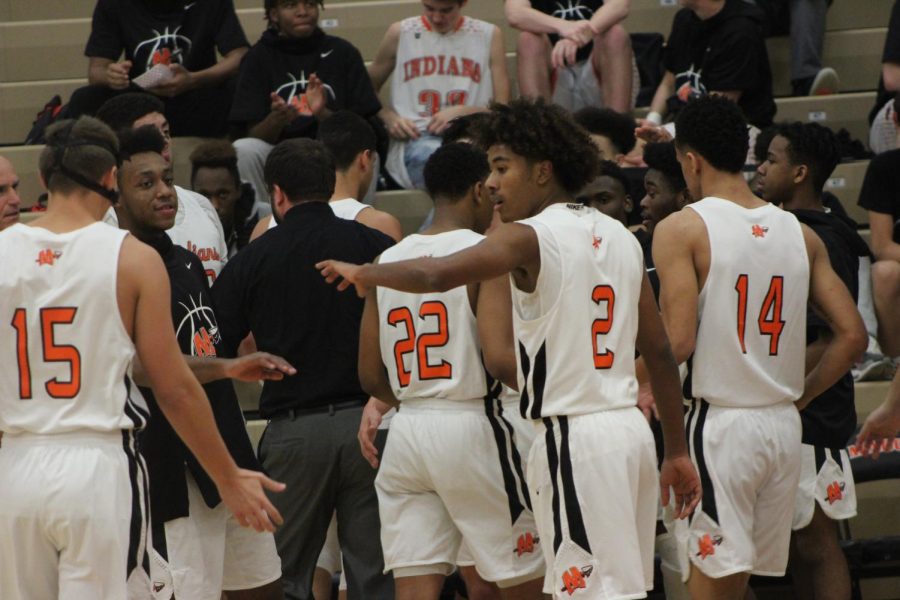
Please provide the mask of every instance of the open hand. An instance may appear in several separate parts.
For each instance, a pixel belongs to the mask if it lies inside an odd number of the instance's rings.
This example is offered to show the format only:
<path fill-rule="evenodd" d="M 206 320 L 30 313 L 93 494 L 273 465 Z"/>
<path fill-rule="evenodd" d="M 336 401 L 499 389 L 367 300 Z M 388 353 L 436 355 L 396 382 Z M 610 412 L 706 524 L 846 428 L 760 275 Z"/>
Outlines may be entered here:
<path fill-rule="evenodd" d="M 391 138 L 400 140 L 419 139 L 420 133 L 414 122 L 399 115 L 394 110 L 383 112 L 381 116 L 387 130 Z"/>
<path fill-rule="evenodd" d="M 333 283 L 340 278 L 342 280 L 337 284 L 338 291 L 343 291 L 350 287 L 350 285 L 355 285 L 358 296 L 362 298 L 366 296 L 368 289 L 358 281 L 362 266 L 344 262 L 332 260 L 327 260 L 316 264 L 316 267 L 329 284 Z"/>
<path fill-rule="evenodd" d="M 652 122 L 641 118 L 638 122 L 638 126 L 635 130 L 635 137 L 648 143 L 658 143 L 669 142 L 674 139 L 667 129 Z"/>
<path fill-rule="evenodd" d="M 698 474 L 690 458 L 686 453 L 681 455 L 664 459 L 660 472 L 661 499 L 663 506 L 668 506 L 670 498 L 670 487 L 675 493 L 673 512 L 676 519 L 683 519 L 693 513 L 702 496 L 701 486 Z"/>
<path fill-rule="evenodd" d="M 378 428 L 381 424 L 383 416 L 382 412 L 378 406 L 385 404 L 373 397 L 369 399 L 364 408 L 358 433 L 358 438 L 362 455 L 373 468 L 377 468 L 379 464 L 378 454 L 378 450 L 374 443 Z"/>
<path fill-rule="evenodd" d="M 310 77 L 305 92 L 308 106 L 312 114 L 317 118 L 322 118 L 327 108 L 327 90 L 324 84 L 317 74 L 313 73 Z"/>
<path fill-rule="evenodd" d="M 256 352 L 228 360 L 228 365 L 225 370 L 227 378 L 245 381 L 276 380 L 282 380 L 285 375 L 295 375 L 297 371 L 294 367 L 281 357 L 264 352 Z"/>
<path fill-rule="evenodd" d="M 273 92 L 270 95 L 270 114 L 276 115 L 278 119 L 285 124 L 289 124 L 300 115 L 298 109 L 292 104 L 285 101 L 281 96 Z"/>
<path fill-rule="evenodd" d="M 234 515 L 237 521 L 241 526 L 253 528 L 257 531 L 274 531 L 277 525 L 283 524 L 283 519 L 277 509 L 271 504 L 264 491 L 282 492 L 285 488 L 285 484 L 276 482 L 259 472 L 243 469 L 238 469 L 234 478 L 217 487 L 223 502 Z"/>
<path fill-rule="evenodd" d="M 893 440 L 900 430 L 900 410 L 893 409 L 886 401 L 873 411 L 865 421 L 857 437 L 856 445 L 863 455 L 871 455 L 872 459 L 877 459 L 880 455 L 885 440 Z"/>

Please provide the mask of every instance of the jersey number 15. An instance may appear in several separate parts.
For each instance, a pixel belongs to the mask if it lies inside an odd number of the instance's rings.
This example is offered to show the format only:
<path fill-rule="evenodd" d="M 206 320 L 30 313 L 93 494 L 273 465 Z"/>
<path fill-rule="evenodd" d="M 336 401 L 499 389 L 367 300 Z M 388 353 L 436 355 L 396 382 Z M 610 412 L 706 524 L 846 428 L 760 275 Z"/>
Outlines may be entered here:
<path fill-rule="evenodd" d="M 45 389 L 52 398 L 63 399 L 72 399 L 79 393 L 81 382 L 81 358 L 78 349 L 73 346 L 56 344 L 54 338 L 54 326 L 59 325 L 67 325 L 73 323 L 77 310 L 73 307 L 40 308 L 40 328 L 44 362 L 60 362 L 69 364 L 71 375 L 68 381 L 61 381 L 56 377 L 45 382 Z M 19 377 L 20 399 L 32 399 L 32 380 L 28 349 L 29 341 L 28 337 L 26 308 L 16 308 L 11 324 L 16 331 L 16 349 Z"/>

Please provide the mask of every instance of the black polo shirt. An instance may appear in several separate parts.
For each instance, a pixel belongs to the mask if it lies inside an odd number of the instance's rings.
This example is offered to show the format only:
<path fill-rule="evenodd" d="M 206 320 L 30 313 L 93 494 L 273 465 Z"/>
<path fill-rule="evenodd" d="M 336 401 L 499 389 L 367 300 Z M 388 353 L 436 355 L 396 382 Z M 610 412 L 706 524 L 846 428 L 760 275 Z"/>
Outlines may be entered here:
<path fill-rule="evenodd" d="M 177 518 L 188 516 L 188 501 L 185 474 L 185 465 L 190 470 L 208 507 L 214 507 L 221 501 L 214 484 L 178 436 L 160 410 L 150 389 L 142 387 L 141 391 L 151 409 L 151 418 L 141 437 L 141 451 L 148 466 L 150 483 L 151 512 L 154 523 L 162 523 Z M 171 309 L 178 342 L 183 354 L 198 357 L 216 357 L 222 352 L 222 345 L 207 279 L 201 261 L 191 252 L 174 244 L 167 235 L 163 234 L 156 239 L 149 242 L 161 255 L 168 273 L 171 289 Z M 210 402 L 217 426 L 234 460 L 240 467 L 259 471 L 263 470 L 255 457 L 232 381 L 228 380 L 216 380 L 202 386 Z"/>
<path fill-rule="evenodd" d="M 212 291 L 225 350 L 232 355 L 246 335 L 252 331 L 258 349 L 282 356 L 297 368 L 297 374 L 278 381 L 265 381 L 260 403 L 260 414 L 267 418 L 289 409 L 312 409 L 339 402 L 359 400 L 361 406 L 368 397 L 361 388 L 357 368 L 360 320 L 364 303 L 352 288 L 341 292 L 325 282 L 314 264 L 326 259 L 335 259 L 358 264 L 370 262 L 394 243 L 389 236 L 356 222 L 338 218 L 326 202 L 306 202 L 290 208 L 281 224 L 250 244 L 229 261 L 214 284 Z"/>

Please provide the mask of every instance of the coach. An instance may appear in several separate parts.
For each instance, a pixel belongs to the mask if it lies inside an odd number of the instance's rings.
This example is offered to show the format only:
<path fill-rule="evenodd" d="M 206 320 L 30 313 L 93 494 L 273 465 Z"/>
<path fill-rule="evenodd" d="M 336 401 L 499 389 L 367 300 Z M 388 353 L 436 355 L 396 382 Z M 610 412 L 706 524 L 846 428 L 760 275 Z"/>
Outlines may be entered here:
<path fill-rule="evenodd" d="M 278 144 L 266 160 L 264 175 L 275 215 L 283 216 L 282 224 L 242 250 L 228 263 L 212 289 L 226 350 L 233 354 L 246 335 L 252 333 L 259 349 L 281 355 L 297 368 L 297 375 L 264 385 L 259 410 L 269 422 L 260 443 L 259 455 L 267 474 L 287 484 L 287 491 L 271 499 L 286 521 L 275 534 L 288 598 L 309 600 L 314 570 L 332 513 L 336 512 L 350 599 L 393 599 L 392 579 L 384 576 L 374 472 L 360 454 L 356 437 L 367 395 L 361 390 L 357 370 L 358 339 L 363 303 L 352 291 L 339 292 L 323 280 L 313 265 L 331 256 L 353 263 L 370 262 L 394 242 L 389 237 L 357 222 L 337 218 L 327 203 L 335 186 L 335 168 L 331 156 L 320 142 L 298 137 Z"/>

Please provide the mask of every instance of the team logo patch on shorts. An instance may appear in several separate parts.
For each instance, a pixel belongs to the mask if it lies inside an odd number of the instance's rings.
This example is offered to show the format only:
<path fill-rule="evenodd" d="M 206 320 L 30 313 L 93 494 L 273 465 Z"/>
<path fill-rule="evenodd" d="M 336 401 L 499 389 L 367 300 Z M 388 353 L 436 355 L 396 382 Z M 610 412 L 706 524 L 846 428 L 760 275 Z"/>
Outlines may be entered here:
<path fill-rule="evenodd" d="M 590 577 L 593 571 L 593 566 L 589 565 L 578 568 L 573 566 L 563 573 L 562 578 L 563 586 L 559 591 L 567 593 L 570 597 L 580 589 L 585 589 L 587 585 L 586 579 Z"/>
<path fill-rule="evenodd" d="M 826 493 L 827 493 L 825 500 L 830 504 L 843 500 L 843 493 L 845 489 L 845 483 L 843 482 L 834 481 L 828 485 Z"/>
<path fill-rule="evenodd" d="M 715 555 L 715 547 L 719 545 L 723 542 L 723 537 L 720 535 L 713 536 L 709 534 L 705 534 L 698 540 L 698 551 L 696 555 L 702 559 Z"/>
<path fill-rule="evenodd" d="M 533 553 L 536 545 L 540 542 L 539 536 L 529 532 L 519 536 L 514 551 L 518 558 L 527 553 Z"/>

